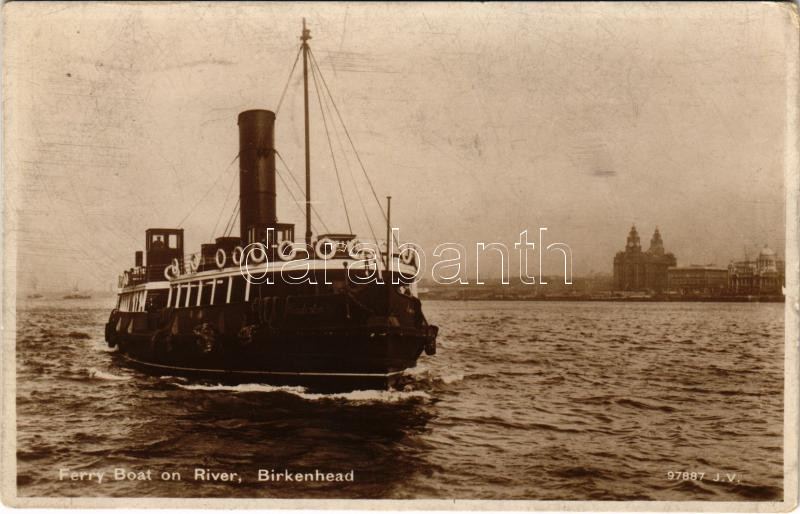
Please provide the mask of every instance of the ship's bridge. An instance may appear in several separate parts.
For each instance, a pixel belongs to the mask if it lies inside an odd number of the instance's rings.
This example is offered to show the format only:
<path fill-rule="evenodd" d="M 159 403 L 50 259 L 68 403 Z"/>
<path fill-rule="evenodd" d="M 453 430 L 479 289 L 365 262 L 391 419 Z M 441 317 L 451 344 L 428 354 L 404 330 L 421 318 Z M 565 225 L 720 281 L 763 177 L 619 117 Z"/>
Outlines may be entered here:
<path fill-rule="evenodd" d="M 135 251 L 135 265 L 123 273 L 119 278 L 119 287 L 125 287 L 137 285 L 146 282 L 164 281 L 164 270 L 176 259 L 182 260 L 184 244 L 184 236 L 183 229 L 152 228 L 146 230 L 145 252 Z"/>

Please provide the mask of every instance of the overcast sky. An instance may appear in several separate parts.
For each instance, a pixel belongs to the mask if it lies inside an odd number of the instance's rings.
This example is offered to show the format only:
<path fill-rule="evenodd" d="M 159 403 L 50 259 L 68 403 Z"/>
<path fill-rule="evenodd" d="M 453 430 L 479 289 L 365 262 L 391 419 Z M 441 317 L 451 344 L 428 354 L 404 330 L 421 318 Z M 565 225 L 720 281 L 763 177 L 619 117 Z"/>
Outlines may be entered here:
<path fill-rule="evenodd" d="M 232 162 L 238 150 L 237 113 L 254 107 L 275 110 L 297 51 L 302 17 L 308 18 L 312 49 L 379 195 L 393 195 L 393 220 L 404 240 L 418 242 L 429 254 L 438 243 L 458 242 L 473 250 L 477 241 L 513 244 L 521 231 L 548 227 L 546 242 L 565 242 L 573 249 L 575 273 L 611 272 L 614 252 L 623 248 L 630 225 L 635 222 L 646 248 L 656 224 L 679 264 L 725 264 L 764 243 L 784 252 L 783 183 L 789 60 L 796 57 L 797 33 L 788 6 L 775 3 L 675 4 L 334 5 L 202 4 L 132 5 L 5 3 L 6 137 L 7 205 L 16 216 L 20 288 L 37 275 L 40 288 L 110 288 L 120 271 L 131 266 L 148 227 L 176 227 L 183 218 L 190 252 L 220 234 L 235 204 L 237 164 Z M 312 172 L 315 205 L 332 231 L 346 231 L 347 226 L 312 83 Z M 276 146 L 299 180 L 303 172 L 302 78 L 296 71 L 277 117 Z M 370 237 L 357 197 L 361 193 L 380 238 L 385 228 L 353 154 L 336 153 L 355 232 Z M 303 215 L 279 180 L 279 220 L 297 223 L 297 234 L 303 234 Z M 549 260 L 544 271 L 559 271 L 558 259 Z"/>

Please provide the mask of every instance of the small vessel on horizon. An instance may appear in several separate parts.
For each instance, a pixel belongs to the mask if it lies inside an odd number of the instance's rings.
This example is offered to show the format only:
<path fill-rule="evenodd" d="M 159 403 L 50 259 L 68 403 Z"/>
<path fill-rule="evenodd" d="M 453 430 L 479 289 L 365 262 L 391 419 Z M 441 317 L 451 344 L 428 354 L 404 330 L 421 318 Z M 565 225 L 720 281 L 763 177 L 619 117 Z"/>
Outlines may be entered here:
<path fill-rule="evenodd" d="M 78 300 L 91 299 L 92 297 L 90 294 L 82 293 L 79 290 L 77 283 L 73 287 L 73 292 L 63 296 L 62 299 L 69 300 Z"/>
<path fill-rule="evenodd" d="M 438 328 L 426 321 L 416 289 L 418 265 L 414 251 L 396 252 L 390 221 L 390 203 L 382 212 L 386 226 L 386 242 L 369 245 L 350 232 L 313 231 L 312 218 L 308 93 L 309 61 L 319 96 L 321 73 L 309 48 L 310 32 L 304 24 L 298 58 L 302 52 L 303 66 L 305 132 L 305 240 L 295 241 L 295 224 L 277 222 L 276 181 L 275 112 L 256 108 L 239 113 L 239 236 L 232 236 L 236 210 L 224 234 L 191 255 L 184 254 L 184 232 L 182 228 L 147 228 L 144 252 L 136 251 L 135 265 L 120 276 L 117 303 L 105 327 L 105 339 L 130 365 L 151 373 L 186 376 L 227 383 L 259 382 L 283 385 L 298 385 L 324 391 L 388 388 L 399 383 L 405 369 L 414 367 L 421 353 L 435 354 Z"/>
<path fill-rule="evenodd" d="M 44 295 L 38 292 L 38 282 L 35 278 L 32 283 L 31 291 L 30 293 L 26 295 L 26 299 L 40 299 L 44 297 Z"/>

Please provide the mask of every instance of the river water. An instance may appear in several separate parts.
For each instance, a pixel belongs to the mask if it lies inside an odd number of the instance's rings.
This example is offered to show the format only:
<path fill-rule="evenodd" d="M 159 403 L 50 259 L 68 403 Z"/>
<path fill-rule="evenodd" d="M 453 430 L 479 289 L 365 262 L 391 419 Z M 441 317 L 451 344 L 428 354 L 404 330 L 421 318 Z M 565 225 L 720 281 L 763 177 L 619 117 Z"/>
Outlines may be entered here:
<path fill-rule="evenodd" d="M 111 307 L 96 300 L 29 302 L 18 309 L 17 369 L 18 491 L 19 496 L 362 498 L 461 498 L 561 500 L 781 500 L 783 493 L 782 461 L 784 321 L 782 304 L 427 301 L 424 306 L 428 319 L 441 327 L 437 356 L 421 358 L 406 391 L 363 391 L 334 395 L 309 394 L 300 389 L 250 384 L 231 386 L 188 382 L 172 377 L 151 377 L 127 368 L 103 342 L 102 329 Z M 352 482 L 258 481 L 258 469 L 277 472 L 352 473 Z M 229 482 L 194 479 L 195 468 L 235 474 Z M 150 475 L 152 480 L 113 480 L 114 469 Z M 103 479 L 70 480 L 69 472 L 105 472 Z"/>

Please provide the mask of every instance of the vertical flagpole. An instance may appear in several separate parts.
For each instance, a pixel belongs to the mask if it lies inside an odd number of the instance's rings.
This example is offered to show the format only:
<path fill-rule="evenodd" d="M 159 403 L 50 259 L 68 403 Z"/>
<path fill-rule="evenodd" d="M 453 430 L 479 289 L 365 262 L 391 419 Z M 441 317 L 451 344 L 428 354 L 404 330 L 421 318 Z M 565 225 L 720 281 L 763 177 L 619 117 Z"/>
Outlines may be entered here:
<path fill-rule="evenodd" d="M 306 182 L 305 186 L 306 192 L 306 222 L 305 241 L 310 249 L 312 236 L 311 227 L 311 214 L 310 151 L 309 124 L 308 76 L 308 55 L 309 47 L 307 41 L 311 39 L 310 32 L 306 27 L 305 18 L 303 18 L 303 29 L 301 38 L 302 42 L 303 58 L 304 99 L 305 135 L 305 174 Z"/>
<path fill-rule="evenodd" d="M 386 241 L 386 266 L 387 272 L 390 272 L 390 265 L 392 261 L 391 248 L 390 242 L 392 234 L 391 233 L 391 196 L 387 196 L 387 221 L 386 232 L 387 236 Z"/>
<path fill-rule="evenodd" d="M 386 280 L 387 292 L 387 316 L 391 311 L 392 283 L 392 272 L 391 267 L 393 262 L 392 247 L 391 243 L 392 239 L 391 226 L 391 196 L 387 196 L 387 219 L 386 217 L 387 225 L 386 230 L 387 234 L 386 245 L 386 270 L 384 274 L 384 279 Z"/>

